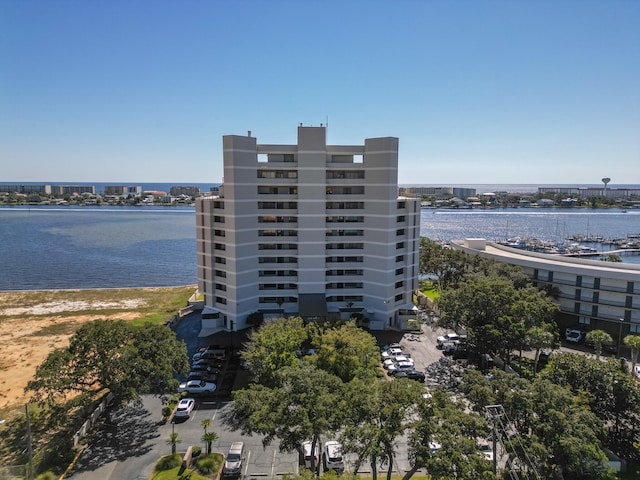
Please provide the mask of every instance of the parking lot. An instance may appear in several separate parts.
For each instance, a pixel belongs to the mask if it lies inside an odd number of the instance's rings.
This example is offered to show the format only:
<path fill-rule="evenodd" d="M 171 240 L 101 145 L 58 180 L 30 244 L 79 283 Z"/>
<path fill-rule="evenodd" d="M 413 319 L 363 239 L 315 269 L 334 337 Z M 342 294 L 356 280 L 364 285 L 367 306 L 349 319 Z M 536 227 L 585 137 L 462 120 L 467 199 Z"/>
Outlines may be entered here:
<path fill-rule="evenodd" d="M 167 441 L 172 431 L 179 434 L 178 451 L 184 451 L 189 446 L 199 445 L 204 448 L 202 420 L 209 419 L 212 425 L 207 429 L 216 433 L 219 438 L 211 444 L 214 451 L 226 453 L 233 442 L 242 441 L 245 446 L 245 457 L 241 474 L 241 478 L 277 478 L 289 474 L 297 474 L 304 465 L 298 452 L 280 452 L 277 440 L 270 445 L 262 445 L 263 436 L 249 436 L 231 428 L 225 421 L 230 407 L 230 394 L 234 389 L 243 387 L 247 382 L 249 373 L 240 368 L 238 352 L 243 339 L 238 332 L 234 337 L 227 333 L 199 339 L 200 319 L 198 313 L 187 316 L 177 327 L 177 337 L 186 340 L 189 358 L 201 347 L 212 344 L 224 345 L 229 350 L 218 379 L 215 395 L 204 398 L 196 397 L 196 405 L 188 419 L 174 423 L 160 424 L 162 403 L 155 397 L 144 396 L 142 409 L 137 409 L 133 415 L 127 408 L 113 414 L 113 425 L 106 425 L 102 431 L 96 431 L 87 451 L 69 477 L 76 479 L 108 479 L 149 478 L 155 464 L 160 456 L 171 453 Z M 399 342 L 404 351 L 409 351 L 417 369 L 422 370 L 442 358 L 442 351 L 436 348 L 436 338 L 447 332 L 424 325 L 422 334 L 403 334 L 399 332 L 375 332 L 379 346 Z M 396 460 L 391 467 L 394 475 L 403 475 L 409 468 L 406 439 L 399 438 L 396 444 Z M 345 455 L 345 471 L 352 471 L 356 462 L 356 457 Z M 370 476 L 370 466 L 366 462 L 361 465 L 359 473 Z M 380 464 L 377 474 L 386 474 L 388 467 Z M 323 437 L 322 441 L 331 440 Z"/>
<path fill-rule="evenodd" d="M 230 408 L 230 394 L 233 389 L 242 387 L 247 381 L 248 373 L 241 369 L 237 352 L 243 340 L 236 332 L 236 338 L 231 338 L 229 333 L 205 338 L 198 338 L 191 335 L 185 338 L 190 358 L 200 347 L 211 344 L 224 345 L 230 349 L 215 395 L 209 398 L 198 398 L 196 407 L 187 421 L 176 423 L 173 427 L 183 441 L 182 445 L 203 445 L 201 438 L 204 432 L 201 425 L 201 420 L 208 419 L 212 422 L 209 430 L 218 434 L 218 438 L 213 444 L 213 450 L 226 453 L 233 442 L 242 441 L 245 445 L 245 460 L 242 467 L 242 478 L 280 477 L 286 474 L 296 474 L 304 467 L 304 463 L 298 452 L 280 452 L 277 440 L 271 445 L 263 445 L 261 435 L 248 436 L 230 428 L 225 421 Z M 373 332 L 380 346 L 392 343 L 399 343 L 405 351 L 410 352 L 417 370 L 422 370 L 442 358 L 442 351 L 436 348 L 436 338 L 447 332 L 424 325 L 422 334 L 404 334 L 400 332 Z M 410 467 L 406 453 L 407 447 L 406 439 L 400 438 L 396 444 L 398 453 L 392 469 L 394 475 L 403 475 Z M 189 334 L 195 331 L 198 319 L 196 314 L 185 319 L 178 329 L 178 336 L 181 332 Z M 344 459 L 346 472 L 352 471 L 357 460 L 354 456 L 346 455 Z M 359 473 L 366 475 L 371 474 L 370 465 L 366 462 L 360 466 Z M 385 465 L 378 465 L 378 474 L 385 474 L 389 467 Z M 235 348 L 231 348 L 231 342 L 235 342 Z M 334 438 L 323 438 L 323 442 Z"/>

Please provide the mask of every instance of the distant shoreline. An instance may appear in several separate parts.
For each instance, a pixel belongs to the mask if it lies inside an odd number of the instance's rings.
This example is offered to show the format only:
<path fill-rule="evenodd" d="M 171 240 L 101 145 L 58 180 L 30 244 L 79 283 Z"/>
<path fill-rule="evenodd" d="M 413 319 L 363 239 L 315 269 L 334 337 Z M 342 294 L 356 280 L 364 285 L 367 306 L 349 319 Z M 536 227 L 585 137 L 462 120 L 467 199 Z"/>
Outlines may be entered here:
<path fill-rule="evenodd" d="M 0 294 L 11 293 L 27 293 L 31 292 L 35 293 L 40 292 L 67 292 L 84 291 L 82 292 L 91 291 L 103 291 L 110 290 L 114 291 L 119 290 L 148 290 L 171 289 L 187 288 L 188 287 L 198 288 L 198 284 L 188 284 L 184 285 L 165 286 L 145 287 L 104 287 L 82 288 L 71 288 L 57 289 L 53 288 L 41 289 L 26 289 L 4 290 L 0 290 Z"/>

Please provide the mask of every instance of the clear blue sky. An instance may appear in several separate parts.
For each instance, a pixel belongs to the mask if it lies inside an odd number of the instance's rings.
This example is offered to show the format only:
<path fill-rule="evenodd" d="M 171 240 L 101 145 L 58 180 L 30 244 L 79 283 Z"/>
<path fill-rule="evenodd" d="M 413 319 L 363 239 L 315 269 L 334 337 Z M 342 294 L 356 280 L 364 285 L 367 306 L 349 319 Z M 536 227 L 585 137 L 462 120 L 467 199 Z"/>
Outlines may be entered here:
<path fill-rule="evenodd" d="M 612 177 L 612 184 L 640 184 L 640 1 L 541 0 L 465 1 L 290 0 L 286 1 L 0 0 L 0 181 L 218 182 L 222 181 L 222 135 L 254 133 L 260 143 L 295 143 L 297 124 L 318 125 L 329 119 L 329 144 L 361 144 L 366 137 L 391 136 L 400 137 L 400 184 L 554 183 L 599 183 L 602 177 Z"/>

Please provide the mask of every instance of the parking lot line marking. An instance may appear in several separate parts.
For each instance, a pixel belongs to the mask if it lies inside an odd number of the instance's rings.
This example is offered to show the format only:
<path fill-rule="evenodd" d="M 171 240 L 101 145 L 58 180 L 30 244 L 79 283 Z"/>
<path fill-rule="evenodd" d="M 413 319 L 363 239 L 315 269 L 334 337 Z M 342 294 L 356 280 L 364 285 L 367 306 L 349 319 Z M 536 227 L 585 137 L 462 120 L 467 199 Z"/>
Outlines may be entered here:
<path fill-rule="evenodd" d="M 251 451 L 252 450 L 248 450 L 247 457 L 244 468 L 244 476 L 246 477 L 248 473 L 248 467 L 250 463 Z"/>
<path fill-rule="evenodd" d="M 274 450 L 272 462 L 271 469 L 271 477 L 275 476 L 274 475 L 275 465 L 276 454 L 276 450 Z"/>

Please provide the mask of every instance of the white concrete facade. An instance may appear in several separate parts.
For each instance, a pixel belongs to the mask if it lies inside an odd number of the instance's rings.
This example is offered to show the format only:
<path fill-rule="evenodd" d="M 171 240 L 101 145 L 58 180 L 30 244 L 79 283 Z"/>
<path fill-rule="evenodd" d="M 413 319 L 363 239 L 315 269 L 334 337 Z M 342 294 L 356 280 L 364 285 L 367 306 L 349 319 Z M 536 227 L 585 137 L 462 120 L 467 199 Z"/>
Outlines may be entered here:
<path fill-rule="evenodd" d="M 419 254 L 420 198 L 398 197 L 398 139 L 393 137 L 365 139 L 364 145 L 326 145 L 326 128 L 299 126 L 297 145 L 278 145 L 258 144 L 255 136 L 223 136 L 224 180 L 217 196 L 198 198 L 196 203 L 198 272 L 199 289 L 205 298 L 205 329 L 233 331 L 246 328 L 247 315 L 256 312 L 276 316 L 300 315 L 307 320 L 348 317 L 356 311 L 368 319 L 370 329 L 405 328 L 407 319 L 412 317 L 412 295 L 417 287 Z"/>
<path fill-rule="evenodd" d="M 566 323 L 572 322 L 583 324 L 590 329 L 600 329 L 610 332 L 616 341 L 627 334 L 640 334 L 640 265 L 635 264 L 606 262 L 532 252 L 508 247 L 481 239 L 467 239 L 463 241 L 452 242 L 452 246 L 467 253 L 494 259 L 503 262 L 521 266 L 529 277 L 533 279 L 539 288 L 552 288 L 557 294 L 557 301 Z"/>

